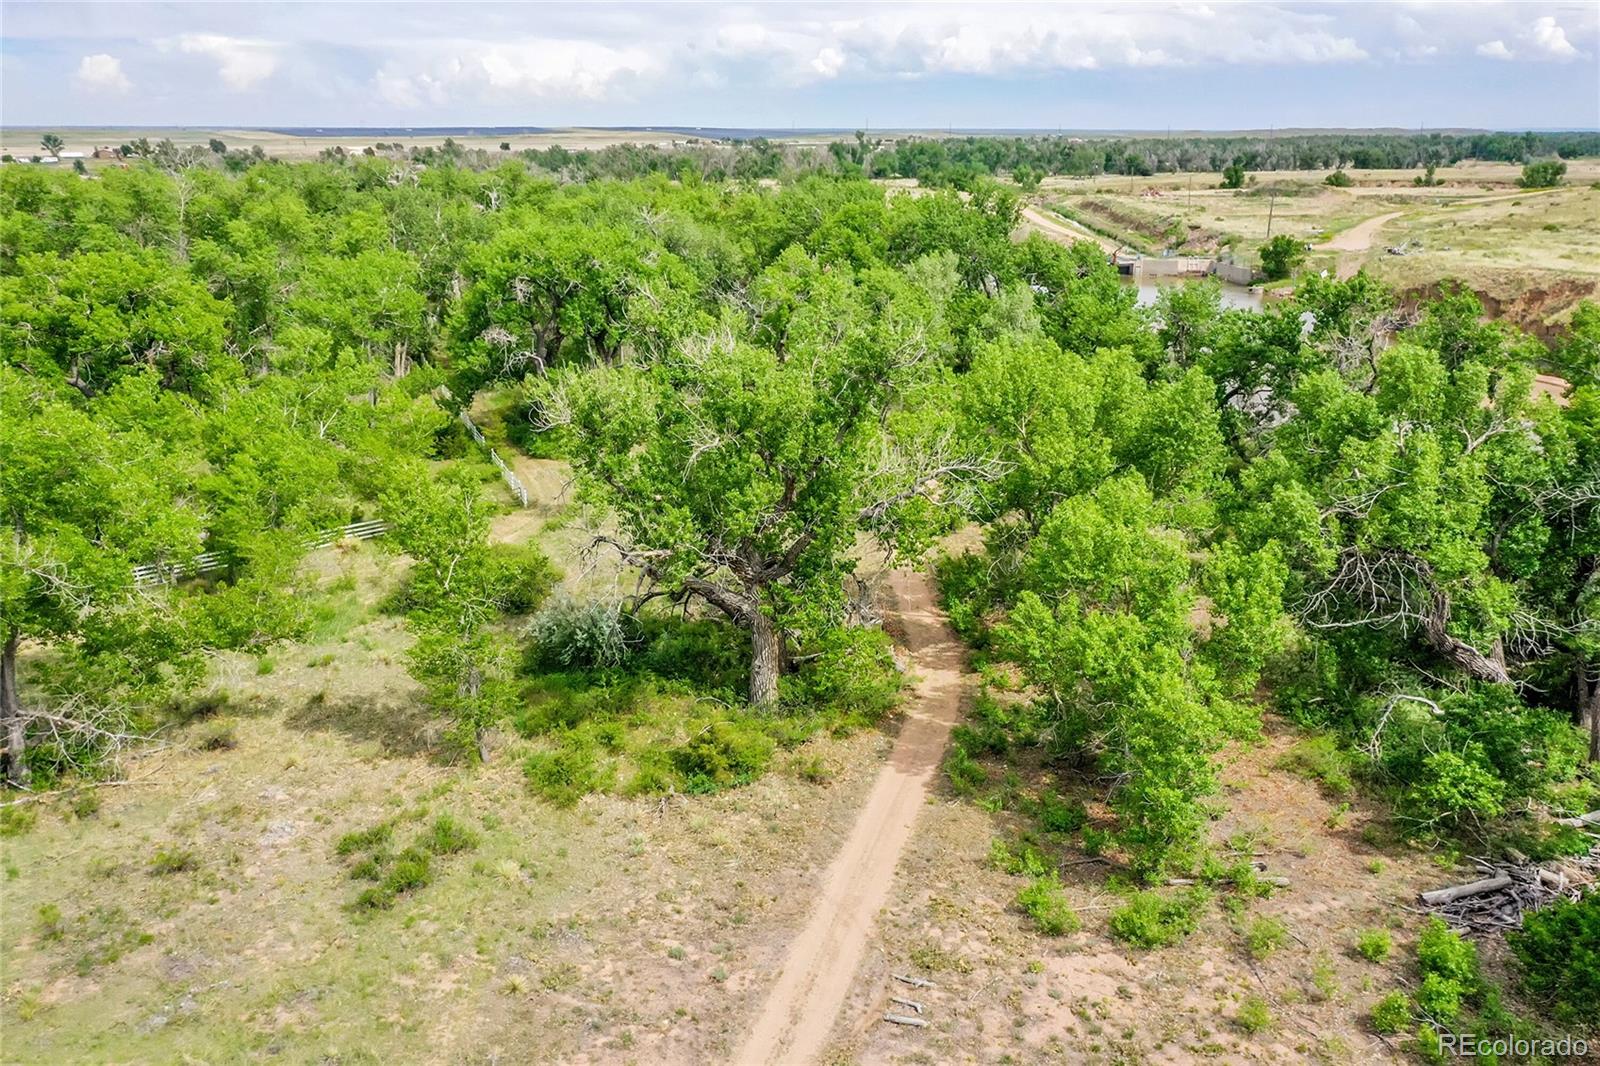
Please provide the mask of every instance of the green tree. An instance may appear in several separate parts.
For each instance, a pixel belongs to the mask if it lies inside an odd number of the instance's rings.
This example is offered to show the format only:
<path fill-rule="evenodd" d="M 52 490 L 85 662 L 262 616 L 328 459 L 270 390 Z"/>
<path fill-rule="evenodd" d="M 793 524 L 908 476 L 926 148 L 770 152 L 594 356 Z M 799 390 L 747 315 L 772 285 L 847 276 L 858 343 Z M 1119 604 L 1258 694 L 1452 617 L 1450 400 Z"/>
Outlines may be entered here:
<path fill-rule="evenodd" d="M 171 669 L 190 663 L 190 648 L 175 615 L 160 598 L 136 595 L 132 566 L 154 561 L 180 566 L 199 552 L 204 517 L 190 491 L 195 460 L 132 415 L 151 394 L 132 380 L 87 411 L 54 394 L 55 387 L 7 366 L 0 371 L 0 508 L 7 533 L 0 540 L 0 717 L 4 731 L 6 781 L 25 786 L 31 777 L 30 728 L 55 736 L 57 755 L 66 747 L 90 748 L 129 732 L 133 706 L 168 683 Z M 21 682 L 18 651 L 23 640 L 39 643 L 50 657 L 48 676 L 28 692 Z M 157 402 L 151 412 L 169 426 L 183 421 L 181 409 Z"/>
<path fill-rule="evenodd" d="M 1562 160 L 1547 160 L 1536 162 L 1531 162 L 1524 165 L 1519 185 L 1524 188 L 1535 189 L 1555 187 L 1561 185 L 1567 170 L 1567 163 Z"/>
<path fill-rule="evenodd" d="M 390 525 L 388 547 L 405 552 L 416 563 L 407 580 L 408 626 L 417 639 L 409 653 L 409 673 L 423 685 L 430 705 L 451 718 L 451 738 L 462 748 L 487 761 L 486 731 L 516 706 L 515 651 L 506 633 L 494 626 L 511 602 L 530 610 L 548 589 L 548 578 L 530 601 L 525 571 L 513 570 L 488 545 L 487 536 L 492 509 L 477 480 L 460 469 L 437 478 L 414 459 L 396 471 L 395 486 L 383 498 L 383 512 Z M 534 552 L 535 565 L 550 573 L 548 563 Z"/>
<path fill-rule="evenodd" d="M 40 141 L 41 147 L 46 154 L 57 157 L 64 147 L 64 141 L 60 136 L 52 132 L 42 134 Z"/>
<path fill-rule="evenodd" d="M 1244 166 L 1236 160 L 1223 168 L 1221 188 L 1230 189 L 1241 189 L 1246 181 L 1246 172 Z"/>
<path fill-rule="evenodd" d="M 1297 267 L 1303 263 L 1306 257 L 1306 251 L 1303 242 L 1287 235 L 1279 234 L 1263 244 L 1260 249 L 1260 257 L 1263 270 L 1269 280 L 1277 280 L 1289 277 Z"/>
<path fill-rule="evenodd" d="M 878 269 L 853 282 L 841 271 L 790 319 L 784 355 L 725 333 L 684 342 L 645 365 L 568 371 L 534 387 L 535 404 L 572 436 L 576 465 L 593 495 L 616 513 L 617 533 L 599 535 L 664 594 L 702 599 L 750 634 L 750 699 L 757 706 L 774 706 L 785 658 L 783 630 L 815 625 L 842 606 L 842 587 L 857 534 L 906 535 L 918 513 L 913 502 L 956 474 L 973 472 L 975 465 L 939 448 L 915 451 L 886 432 L 885 423 L 909 391 L 928 384 L 943 359 L 940 310 L 927 291 L 894 272 Z"/>

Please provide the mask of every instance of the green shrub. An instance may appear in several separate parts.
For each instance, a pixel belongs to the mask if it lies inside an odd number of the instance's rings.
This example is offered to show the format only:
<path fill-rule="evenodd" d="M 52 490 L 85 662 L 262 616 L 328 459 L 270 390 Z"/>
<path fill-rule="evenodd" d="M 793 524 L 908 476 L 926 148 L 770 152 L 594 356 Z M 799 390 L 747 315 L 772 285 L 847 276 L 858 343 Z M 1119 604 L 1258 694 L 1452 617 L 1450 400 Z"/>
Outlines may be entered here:
<path fill-rule="evenodd" d="M 1124 906 L 1112 913 L 1110 920 L 1110 931 L 1117 939 L 1145 948 L 1156 948 L 1179 942 L 1196 929 L 1200 910 L 1209 899 L 1209 892 L 1197 886 L 1177 895 L 1166 896 L 1155 890 L 1137 892 Z"/>
<path fill-rule="evenodd" d="M 1410 999 L 1404 992 L 1394 991 L 1380 999 L 1371 1010 L 1370 1019 L 1373 1030 L 1378 1033 L 1388 1035 L 1399 1033 L 1409 1028 L 1412 1021 L 1413 1009 Z"/>
<path fill-rule="evenodd" d="M 989 863 L 993 868 L 1010 874 L 1040 877 L 1053 873 L 1053 864 L 1045 854 L 1027 840 L 1019 840 L 1015 848 L 1002 838 L 997 837 L 992 841 L 989 856 Z"/>
<path fill-rule="evenodd" d="M 1234 1020 L 1240 1029 L 1247 1034 L 1255 1034 L 1270 1027 L 1274 1019 L 1268 1003 L 1260 996 L 1250 995 L 1242 1001 Z"/>
<path fill-rule="evenodd" d="M 418 842 L 429 851 L 438 855 L 452 854 L 473 849 L 479 844 L 479 835 L 447 813 L 435 819 Z"/>
<path fill-rule="evenodd" d="M 1522 984 L 1533 999 L 1551 1005 L 1550 1015 L 1560 1022 L 1600 1028 L 1600 892 L 1590 891 L 1576 902 L 1562 899 L 1524 917 L 1522 929 L 1506 937 L 1518 960 Z"/>
<path fill-rule="evenodd" d="M 54 903 L 44 903 L 38 907 L 38 918 L 39 934 L 41 939 L 49 941 L 61 939 L 64 933 L 63 916 L 59 906 Z"/>
<path fill-rule="evenodd" d="M 1341 188 L 1351 187 L 1354 183 L 1350 176 L 1342 169 L 1338 169 L 1323 178 L 1326 185 Z"/>
<path fill-rule="evenodd" d="M 1426 924 L 1417 944 L 1417 956 L 1420 969 L 1425 974 L 1435 974 L 1458 983 L 1468 990 L 1475 990 L 1478 980 L 1478 959 L 1476 947 L 1448 928 L 1442 920 L 1434 916 Z"/>
<path fill-rule="evenodd" d="M 1383 963 L 1392 953 L 1392 937 L 1388 931 L 1380 929 L 1368 929 L 1359 934 L 1356 943 L 1356 950 L 1364 958 L 1373 963 Z"/>
<path fill-rule="evenodd" d="M 1282 946 L 1287 934 L 1286 928 L 1280 920 L 1262 916 L 1253 920 L 1246 929 L 1244 935 L 1246 945 L 1251 957 L 1259 961 L 1265 959 Z"/>
<path fill-rule="evenodd" d="M 1463 988 L 1460 983 L 1437 973 L 1426 973 L 1417 992 L 1417 1007 L 1423 1014 L 1439 1023 L 1447 1025 L 1458 1018 L 1462 1009 Z"/>
<path fill-rule="evenodd" d="M 751 781 L 764 772 L 774 753 L 775 743 L 758 722 L 715 718 L 708 721 L 689 723 L 690 739 L 672 752 L 673 764 L 685 780 L 685 791 L 706 792 Z"/>
<path fill-rule="evenodd" d="M 1518 184 L 1522 187 L 1533 189 L 1554 187 L 1561 184 L 1567 171 L 1566 161 L 1556 160 L 1531 162 L 1524 165 Z"/>
<path fill-rule="evenodd" d="M 36 812 L 25 806 L 0 807 L 0 837 L 10 837 L 23 835 L 32 829 L 36 821 Z"/>
<path fill-rule="evenodd" d="M 1479 967 L 1476 948 L 1451 930 L 1435 916 L 1425 926 L 1417 944 L 1417 958 L 1422 977 L 1416 1001 L 1419 1010 L 1433 1021 L 1442 1024 L 1449 1024 L 1460 1016 L 1464 1002 L 1476 996 L 1480 990 Z"/>
<path fill-rule="evenodd" d="M 536 793 L 559 806 L 572 806 L 585 795 L 606 789 L 614 778 L 612 768 L 601 764 L 599 753 L 592 742 L 584 742 L 574 734 L 569 734 L 556 749 L 529 754 L 524 764 L 525 777 Z"/>
<path fill-rule="evenodd" d="M 804 663 L 796 673 L 783 678 L 785 702 L 834 716 L 850 716 L 866 722 L 874 722 L 893 709 L 899 700 L 904 680 L 895 663 L 890 636 L 880 629 L 857 626 L 837 626 L 824 631 L 807 650 L 817 657 Z"/>
<path fill-rule="evenodd" d="M 1048 832 L 1070 833 L 1078 831 L 1087 823 L 1087 810 L 1081 801 L 1066 801 L 1054 793 L 1048 792 L 1041 797 L 1039 805 L 1039 820 L 1042 827 Z"/>
<path fill-rule="evenodd" d="M 1303 242 L 1287 235 L 1281 234 L 1272 238 L 1261 246 L 1259 254 L 1263 271 L 1269 280 L 1277 280 L 1289 277 L 1306 259 L 1306 251 Z"/>
<path fill-rule="evenodd" d="M 530 660 L 538 667 L 545 669 L 609 669 L 621 666 L 627 659 L 636 642 L 629 630 L 629 624 L 617 601 L 579 600 L 566 596 L 560 596 L 546 603 L 531 620 L 525 632 L 530 644 Z"/>
<path fill-rule="evenodd" d="M 959 743 L 951 745 L 944 761 L 944 770 L 956 795 L 972 797 L 988 782 L 987 772 L 968 752 L 965 746 Z"/>
<path fill-rule="evenodd" d="M 488 559 L 492 572 L 490 584 L 501 609 L 511 614 L 529 614 L 544 603 L 560 579 L 560 573 L 542 551 L 533 544 L 492 543 L 488 548 Z"/>
<path fill-rule="evenodd" d="M 1076 931 L 1080 925 L 1078 917 L 1067 899 L 1057 876 L 1052 874 L 1035 878 L 1016 896 L 1016 905 L 1030 916 L 1040 934 L 1048 936 L 1059 936 Z"/>

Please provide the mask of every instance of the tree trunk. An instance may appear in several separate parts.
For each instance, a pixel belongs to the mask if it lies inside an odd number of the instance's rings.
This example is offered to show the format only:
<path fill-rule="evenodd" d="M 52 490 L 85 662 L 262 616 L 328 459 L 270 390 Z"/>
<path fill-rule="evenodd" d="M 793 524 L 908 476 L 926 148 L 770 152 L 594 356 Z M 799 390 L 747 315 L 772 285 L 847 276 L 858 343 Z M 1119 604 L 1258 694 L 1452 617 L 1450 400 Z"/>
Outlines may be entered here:
<path fill-rule="evenodd" d="M 25 787 L 29 784 L 31 775 L 26 760 L 26 738 L 25 721 L 17 690 L 17 650 L 21 635 L 13 630 L 8 635 L 0 656 L 0 725 L 4 729 L 5 759 L 5 781 L 13 786 Z"/>
<path fill-rule="evenodd" d="M 752 659 L 750 679 L 750 702 L 758 708 L 769 709 L 776 706 L 778 699 L 778 687 L 782 666 L 782 638 L 769 618 L 758 609 L 752 612 L 751 624 L 752 638 Z"/>
<path fill-rule="evenodd" d="M 1446 628 L 1450 612 L 1449 598 L 1443 591 L 1434 590 L 1432 609 L 1423 621 L 1423 633 L 1428 644 L 1439 654 L 1455 666 L 1476 679 L 1493 683 L 1509 684 L 1511 680 L 1504 663 L 1480 651 L 1476 647 L 1449 634 Z"/>
<path fill-rule="evenodd" d="M 1587 704 L 1587 714 L 1589 734 L 1589 762 L 1594 763 L 1600 763 L 1600 679 L 1590 689 Z"/>

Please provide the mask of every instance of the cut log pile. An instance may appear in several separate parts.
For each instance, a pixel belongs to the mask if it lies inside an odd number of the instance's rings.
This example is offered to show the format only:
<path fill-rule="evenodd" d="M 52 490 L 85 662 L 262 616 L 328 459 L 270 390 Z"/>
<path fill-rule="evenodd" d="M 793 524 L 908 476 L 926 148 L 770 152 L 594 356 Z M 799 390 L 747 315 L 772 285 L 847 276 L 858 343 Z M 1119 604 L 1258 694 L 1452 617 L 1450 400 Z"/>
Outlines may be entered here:
<path fill-rule="evenodd" d="M 1482 876 L 1470 882 L 1422 893 L 1420 898 L 1428 910 L 1454 927 L 1481 934 L 1519 929 L 1524 915 L 1561 898 L 1576 900 L 1587 891 L 1600 890 L 1600 844 L 1585 855 L 1540 863 L 1530 862 L 1515 852 L 1511 862 L 1498 864 L 1474 858 Z M 1574 824 L 1593 825 L 1600 821 L 1600 812 L 1571 820 Z"/>

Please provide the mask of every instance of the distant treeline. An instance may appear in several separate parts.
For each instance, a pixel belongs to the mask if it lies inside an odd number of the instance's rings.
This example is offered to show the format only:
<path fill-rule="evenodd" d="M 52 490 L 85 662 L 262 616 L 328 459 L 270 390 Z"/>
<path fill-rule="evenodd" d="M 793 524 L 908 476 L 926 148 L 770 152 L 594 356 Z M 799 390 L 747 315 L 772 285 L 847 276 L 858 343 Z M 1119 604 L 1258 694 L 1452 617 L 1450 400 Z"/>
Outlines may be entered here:
<path fill-rule="evenodd" d="M 576 151 L 559 146 L 521 151 L 515 154 L 540 169 L 575 180 L 692 174 L 706 180 L 777 178 L 821 171 L 854 176 L 915 178 L 930 185 L 963 186 L 980 177 L 1006 173 L 1026 185 L 1048 175 L 1092 176 L 1101 174 L 1144 175 L 1190 171 L 1215 172 L 1236 163 L 1248 171 L 1423 168 L 1473 160 L 1519 163 L 1542 158 L 1571 158 L 1600 155 L 1600 132 L 1516 133 L 1352 133 L 1292 135 L 1132 137 L 1098 139 L 1061 136 L 874 137 L 858 132 L 854 138 L 821 145 L 782 144 L 761 137 L 742 141 L 688 141 L 670 146 L 624 144 Z M 474 167 L 494 166 L 505 154 L 468 148 L 448 138 L 441 146 L 412 147 L 380 143 L 368 152 L 425 163 L 451 162 Z M 346 154 L 343 148 L 324 153 L 331 160 Z"/>

